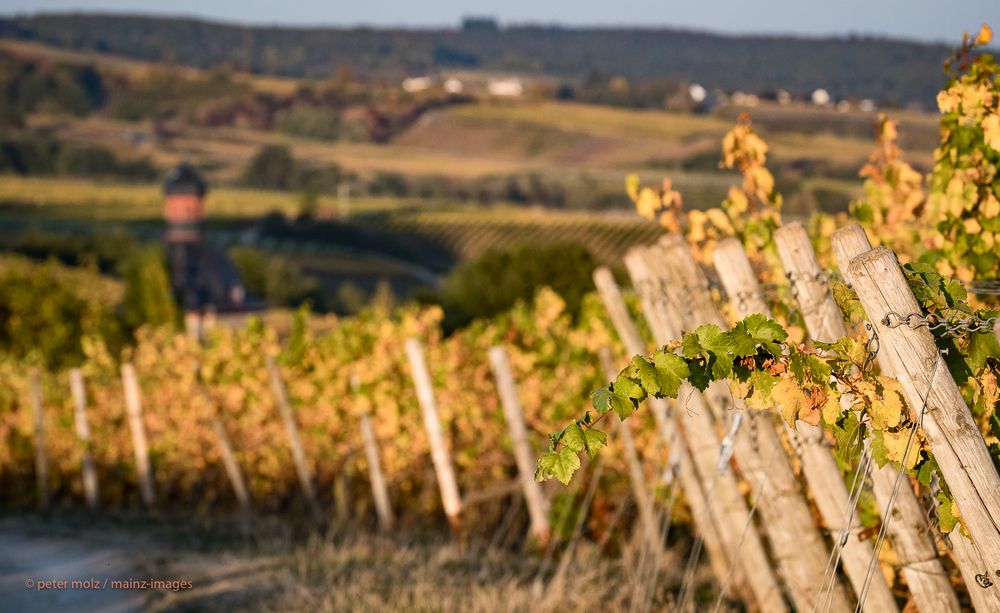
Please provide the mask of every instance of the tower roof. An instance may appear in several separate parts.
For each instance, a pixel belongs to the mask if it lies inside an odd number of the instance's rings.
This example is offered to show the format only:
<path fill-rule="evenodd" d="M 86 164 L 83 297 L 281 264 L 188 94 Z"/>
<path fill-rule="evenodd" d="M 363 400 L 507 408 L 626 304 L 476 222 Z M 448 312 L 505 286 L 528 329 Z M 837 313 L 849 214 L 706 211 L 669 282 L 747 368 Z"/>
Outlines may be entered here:
<path fill-rule="evenodd" d="M 183 162 L 172 170 L 165 180 L 164 187 L 164 194 L 168 196 L 173 195 L 195 195 L 199 197 L 203 197 L 207 191 L 207 186 L 205 182 L 193 167 L 185 162 Z"/>

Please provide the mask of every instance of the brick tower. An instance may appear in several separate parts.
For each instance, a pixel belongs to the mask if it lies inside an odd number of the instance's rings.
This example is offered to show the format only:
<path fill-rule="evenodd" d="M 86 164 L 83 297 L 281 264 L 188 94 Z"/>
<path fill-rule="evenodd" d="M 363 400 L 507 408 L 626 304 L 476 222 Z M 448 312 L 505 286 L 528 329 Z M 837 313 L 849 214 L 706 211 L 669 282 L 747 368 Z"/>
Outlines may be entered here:
<path fill-rule="evenodd" d="M 213 322 L 240 323 L 248 313 L 262 310 L 265 304 L 247 293 L 236 269 L 223 250 L 206 239 L 203 227 L 205 214 L 204 199 L 207 192 L 206 183 L 190 165 L 182 163 L 169 174 L 164 184 L 166 231 L 164 237 L 164 248 L 173 290 L 185 314 L 185 320 L 189 331 L 195 331 L 198 335 Z"/>

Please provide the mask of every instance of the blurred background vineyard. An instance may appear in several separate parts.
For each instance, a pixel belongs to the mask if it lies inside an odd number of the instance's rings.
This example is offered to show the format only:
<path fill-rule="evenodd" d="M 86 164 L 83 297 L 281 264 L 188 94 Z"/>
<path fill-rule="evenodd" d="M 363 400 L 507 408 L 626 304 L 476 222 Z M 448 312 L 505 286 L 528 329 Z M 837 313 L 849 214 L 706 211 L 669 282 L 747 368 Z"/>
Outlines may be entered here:
<path fill-rule="evenodd" d="M 142 507 L 118 368 L 133 362 L 139 377 L 161 512 L 223 523 L 239 510 L 212 432 L 212 418 L 225 422 L 256 513 L 280 523 L 297 546 L 279 563 L 312 586 L 285 602 L 306 611 L 346 603 L 317 595 L 324 584 L 308 567 L 309 552 L 370 559 L 369 543 L 333 552 L 295 532 L 295 519 L 307 514 L 265 366 L 274 357 L 289 391 L 330 534 L 377 529 L 366 462 L 358 433 L 359 415 L 371 414 L 404 544 L 396 543 L 406 564 L 435 555 L 420 548 L 448 533 L 403 344 L 418 337 L 424 345 L 462 492 L 483 496 L 467 509 L 470 538 L 496 546 L 476 562 L 461 552 L 435 568 L 513 567 L 529 522 L 517 493 L 517 472 L 486 352 L 497 343 L 508 348 L 529 431 L 540 449 L 547 431 L 588 409 L 590 392 L 607 382 L 597 352 L 608 346 L 618 361 L 626 357 L 592 285 L 591 272 L 602 263 L 620 273 L 622 255 L 632 246 L 654 242 L 663 228 L 635 215 L 623 177 L 655 185 L 668 173 L 689 210 L 716 207 L 740 175 L 720 168 L 720 140 L 744 112 L 769 145 L 769 162 L 787 221 L 843 212 L 865 192 L 858 172 L 869 161 L 881 111 L 893 116 L 907 161 L 921 175 L 931 171 L 940 130 L 936 102 L 948 46 L 879 38 L 727 37 L 671 30 L 501 27 L 492 19 L 468 19 L 460 28 L 417 30 L 258 28 L 154 17 L 55 15 L 0 17 L 0 510 L 16 516 L 36 505 L 30 373 L 40 372 L 54 508 L 70 515 L 84 497 L 68 370 L 81 367 L 86 383 L 101 507 L 127 512 Z M 164 178 L 182 163 L 196 169 L 208 185 L 201 231 L 205 241 L 223 252 L 260 308 L 231 326 L 217 325 L 199 337 L 185 333 L 186 306 L 179 301 L 164 243 Z M 635 514 L 620 453 L 610 452 L 584 526 L 597 564 L 627 547 Z M 581 489 L 548 485 L 558 537 L 572 536 Z M 636 430 L 650 466 L 662 463 L 650 423 Z M 593 605 L 609 593 L 580 581 L 577 606 Z M 677 509 L 673 539 L 690 539 L 688 510 Z M 508 580 L 520 588 L 540 569 L 533 567 Z M 487 590 L 469 609 L 484 609 L 498 594 Z M 515 606 L 531 607 L 532 595 L 517 591 Z M 429 610 L 446 606 L 426 595 Z"/>

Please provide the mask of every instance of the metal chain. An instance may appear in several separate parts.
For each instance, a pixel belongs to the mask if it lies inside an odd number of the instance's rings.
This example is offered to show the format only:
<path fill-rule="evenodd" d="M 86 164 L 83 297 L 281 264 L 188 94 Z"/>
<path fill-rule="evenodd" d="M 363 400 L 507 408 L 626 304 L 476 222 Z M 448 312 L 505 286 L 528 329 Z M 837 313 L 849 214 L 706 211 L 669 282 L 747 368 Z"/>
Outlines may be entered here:
<path fill-rule="evenodd" d="M 998 317 L 983 318 L 973 315 L 967 317 L 951 316 L 945 317 L 932 313 L 925 314 L 916 312 L 905 315 L 901 315 L 893 311 L 888 313 L 882 320 L 882 324 L 890 328 L 897 328 L 905 325 L 913 330 L 924 326 L 931 331 L 942 331 L 944 334 L 959 337 L 974 333 L 992 332 L 1000 318 Z"/>

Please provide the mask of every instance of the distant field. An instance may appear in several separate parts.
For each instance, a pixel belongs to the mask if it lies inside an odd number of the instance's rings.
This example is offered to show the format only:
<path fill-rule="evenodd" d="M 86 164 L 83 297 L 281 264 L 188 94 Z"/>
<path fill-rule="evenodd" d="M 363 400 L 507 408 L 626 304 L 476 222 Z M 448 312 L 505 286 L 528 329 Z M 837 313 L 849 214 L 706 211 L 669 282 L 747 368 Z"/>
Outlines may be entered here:
<path fill-rule="evenodd" d="M 12 176 L 0 176 L 0 204 L 23 215 L 78 218 L 133 220 L 163 218 L 163 197 L 160 185 L 111 183 L 81 179 L 31 178 Z M 258 217 L 275 211 L 290 215 L 297 214 L 300 208 L 299 197 L 296 193 L 221 187 L 217 189 L 211 189 L 206 200 L 208 218 L 227 218 Z M 349 199 L 350 210 L 353 214 L 391 210 L 404 205 L 402 201 L 389 198 L 366 198 Z M 319 200 L 320 214 L 333 217 L 338 211 L 337 197 L 323 196 Z"/>
<path fill-rule="evenodd" d="M 618 263 L 626 250 L 635 245 L 654 241 L 662 232 L 658 225 L 632 215 L 614 215 L 583 213 L 572 213 L 492 207 L 484 210 L 402 212 L 365 219 L 358 222 L 381 230 L 413 235 L 432 240 L 454 253 L 461 259 L 473 258 L 491 249 L 507 249 L 526 244 L 534 245 L 563 242 L 582 244 L 600 261 L 610 264 Z"/>

